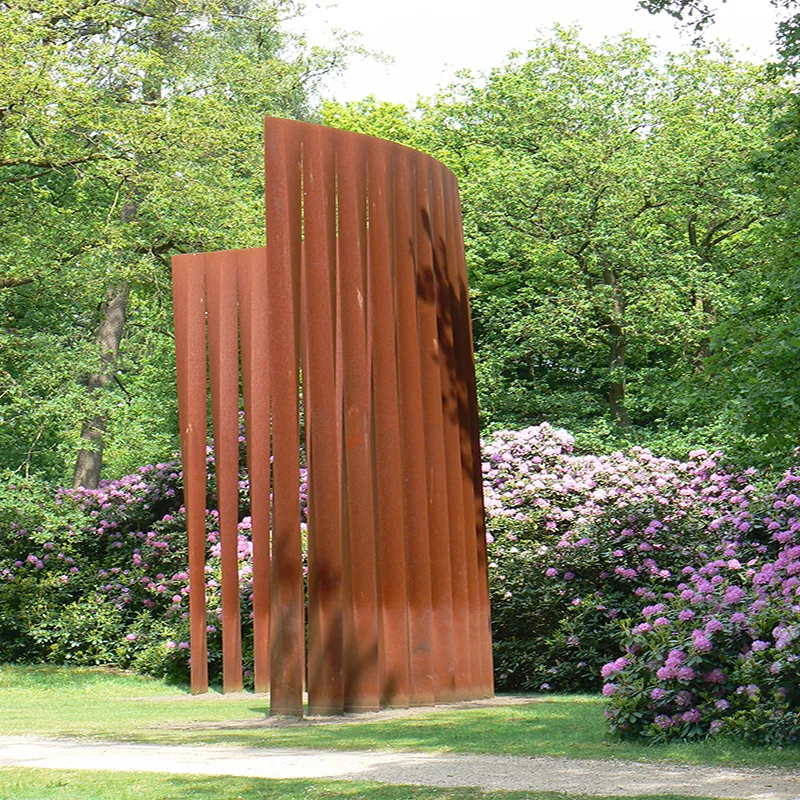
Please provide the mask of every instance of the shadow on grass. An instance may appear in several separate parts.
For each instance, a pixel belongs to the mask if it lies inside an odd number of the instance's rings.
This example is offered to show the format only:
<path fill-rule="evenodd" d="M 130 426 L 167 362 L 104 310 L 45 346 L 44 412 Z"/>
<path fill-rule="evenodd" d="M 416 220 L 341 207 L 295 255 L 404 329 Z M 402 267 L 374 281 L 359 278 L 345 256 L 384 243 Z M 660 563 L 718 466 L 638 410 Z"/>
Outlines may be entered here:
<path fill-rule="evenodd" d="M 262 698 L 249 695 L 193 697 L 156 679 L 106 668 L 0 665 L 0 715 L 4 724 L 3 733 L 104 738 L 111 740 L 168 744 L 221 744 L 263 747 L 320 748 L 342 750 L 402 750 L 438 752 L 656 761 L 690 764 L 799 767 L 800 747 L 753 747 L 734 740 L 716 738 L 687 744 L 653 745 L 614 740 L 607 736 L 603 715 L 604 701 L 597 695 L 543 695 L 521 704 L 427 711 L 400 718 L 352 718 L 330 725 L 314 719 L 275 725 L 268 717 L 268 705 Z"/>
<path fill-rule="evenodd" d="M 552 792 L 520 792 L 486 791 L 468 788 L 443 788 L 341 781 L 299 780 L 282 781 L 229 777 L 193 776 L 135 773 L 56 771 L 33 769 L 0 769 L 0 800 L 234 800 L 306 800 L 319 797 L 328 800 L 467 800 L 590 800 L 584 795 L 568 795 Z M 701 800 L 681 795 L 642 795 L 636 800 Z M 605 800 L 601 797 L 592 796 L 591 800 Z M 614 800 L 634 800 L 619 797 Z"/>

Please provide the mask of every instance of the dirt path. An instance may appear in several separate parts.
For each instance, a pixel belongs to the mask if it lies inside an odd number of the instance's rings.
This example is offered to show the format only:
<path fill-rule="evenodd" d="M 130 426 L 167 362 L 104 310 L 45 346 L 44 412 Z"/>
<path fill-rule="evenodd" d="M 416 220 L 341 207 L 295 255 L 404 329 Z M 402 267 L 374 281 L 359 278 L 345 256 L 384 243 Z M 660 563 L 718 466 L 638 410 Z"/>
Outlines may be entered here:
<path fill-rule="evenodd" d="M 579 794 L 614 795 L 647 795 L 667 793 L 704 797 L 756 800 L 800 800 L 800 770 L 699 767 L 688 767 L 656 763 L 420 753 L 406 752 L 357 752 L 248 748 L 224 746 L 172 746 L 76 741 L 23 736 L 0 736 L 0 767 L 22 767 L 225 775 L 282 779 L 370 780 L 385 783 L 455 787 L 472 786 L 488 789 L 555 791 Z"/>

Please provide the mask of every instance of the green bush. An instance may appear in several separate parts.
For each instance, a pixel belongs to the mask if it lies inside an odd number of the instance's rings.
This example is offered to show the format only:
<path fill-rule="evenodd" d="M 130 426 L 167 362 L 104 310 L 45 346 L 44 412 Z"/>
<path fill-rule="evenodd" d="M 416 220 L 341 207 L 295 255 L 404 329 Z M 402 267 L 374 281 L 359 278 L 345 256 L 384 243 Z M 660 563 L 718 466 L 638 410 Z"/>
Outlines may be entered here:
<path fill-rule="evenodd" d="M 744 545 L 728 542 L 724 557 L 710 560 L 699 569 L 686 568 L 677 593 L 666 595 L 643 610 L 637 624 L 629 625 L 625 639 L 625 655 L 603 667 L 604 693 L 611 699 L 607 714 L 612 732 L 625 737 L 640 737 L 657 741 L 688 739 L 717 734 L 732 734 L 759 744 L 784 744 L 800 743 L 800 541 L 800 499 L 795 492 L 800 489 L 800 476 L 789 471 L 775 489 L 769 516 L 754 520 L 746 506 L 733 517 L 734 527 L 750 529 L 752 525 L 770 531 L 770 544 Z"/>
<path fill-rule="evenodd" d="M 726 521 L 719 530 L 709 531 L 709 522 L 737 510 L 739 501 L 758 503 L 750 474 L 738 475 L 727 468 L 721 455 L 695 450 L 685 462 L 656 457 L 642 448 L 599 456 L 574 454 L 572 436 L 545 424 L 519 431 L 500 431 L 484 444 L 484 472 L 497 686 L 502 689 L 580 691 L 600 687 L 600 667 L 619 653 L 622 621 L 635 618 L 652 599 L 676 588 L 686 565 L 702 566 L 720 545 L 723 533 L 735 541 L 742 535 Z"/>

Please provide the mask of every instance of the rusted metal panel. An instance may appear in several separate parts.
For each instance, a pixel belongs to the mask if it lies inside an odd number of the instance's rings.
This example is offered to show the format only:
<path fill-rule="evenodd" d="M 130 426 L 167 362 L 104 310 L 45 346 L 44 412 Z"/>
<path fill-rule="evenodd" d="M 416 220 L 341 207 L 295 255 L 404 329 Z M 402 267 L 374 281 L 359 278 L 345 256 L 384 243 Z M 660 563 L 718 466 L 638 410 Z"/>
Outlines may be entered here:
<path fill-rule="evenodd" d="M 461 350 L 460 367 L 465 389 L 465 409 L 462 416 L 462 435 L 464 442 L 462 449 L 462 463 L 471 480 L 473 520 L 465 529 L 468 539 L 468 554 L 473 552 L 470 544 L 474 544 L 475 557 L 468 560 L 470 574 L 476 576 L 470 583 L 470 587 L 473 639 L 477 633 L 479 644 L 477 649 L 480 653 L 477 690 L 480 696 L 489 697 L 494 696 L 493 665 L 491 635 L 483 483 L 477 398 L 474 365 L 474 356 L 463 231 L 457 183 L 453 179 L 451 192 L 455 199 L 451 204 L 454 214 L 453 234 L 455 242 L 453 249 L 457 267 L 457 284 L 459 288 L 458 311 L 458 328 L 461 332 L 459 343 Z M 472 568 L 472 564 L 476 564 L 477 575 Z"/>
<path fill-rule="evenodd" d="M 208 692 L 208 667 L 205 580 L 205 540 L 207 407 L 206 372 L 205 270 L 205 256 L 201 254 L 175 256 L 172 262 L 177 381 L 179 408 L 179 420 L 189 557 L 191 654 L 191 690 L 193 694 Z"/>
<path fill-rule="evenodd" d="M 304 590 L 300 528 L 299 478 L 300 456 L 298 396 L 299 342 L 299 294 L 301 227 L 300 173 L 301 165 L 301 130 L 299 123 L 267 118 L 265 126 L 266 178 L 268 187 L 266 209 L 267 243 L 267 291 L 269 299 L 269 337 L 273 470 L 273 513 L 270 636 L 271 675 L 270 713 L 301 716 L 305 657 Z"/>
<path fill-rule="evenodd" d="M 369 329 L 371 333 L 374 467 L 379 572 L 381 705 L 406 707 L 409 703 L 409 650 L 405 526 L 402 482 L 397 478 L 403 473 L 400 437 L 396 331 L 392 322 L 394 314 L 393 172 L 393 145 L 373 138 L 368 143 L 369 256 L 368 287 Z"/>
<path fill-rule="evenodd" d="M 342 408 L 336 384 L 336 181 L 332 131 L 315 125 L 305 136 L 303 164 L 304 196 L 304 256 L 302 290 L 305 326 L 303 376 L 306 445 L 309 494 L 308 563 L 308 707 L 311 714 L 341 714 L 344 710 L 344 659 L 342 570 L 343 548 L 342 533 L 341 424 Z"/>
<path fill-rule="evenodd" d="M 432 210 L 432 159 L 420 154 L 415 158 L 416 190 L 416 280 L 420 343 L 420 358 L 423 393 L 423 423 L 425 435 L 427 486 L 429 525 L 434 643 L 435 697 L 437 702 L 452 702 L 456 698 L 455 679 L 452 579 L 450 557 L 450 527 L 444 432 L 441 397 L 442 393 L 436 299 L 436 287 L 433 266 L 433 252 L 434 236 Z"/>
<path fill-rule="evenodd" d="M 424 467 L 427 460 L 423 423 L 423 393 L 418 320 L 417 316 L 414 152 L 400 147 L 395 154 L 394 194 L 395 310 L 395 329 L 397 340 L 397 356 L 400 435 L 405 528 L 409 640 L 409 704 L 413 706 L 428 705 L 434 703 L 434 648 L 427 482 Z"/>
<path fill-rule="evenodd" d="M 343 377 L 344 423 L 343 463 L 345 512 L 347 520 L 345 604 L 351 605 L 345 623 L 345 711 L 377 710 L 380 704 L 378 661 L 378 612 L 374 491 L 372 463 L 372 418 L 370 373 L 368 361 L 366 259 L 367 242 L 366 165 L 365 139 L 337 131 L 336 138 L 339 249 L 338 266 L 341 300 L 341 353 Z"/>
<path fill-rule="evenodd" d="M 453 214 L 452 209 L 446 207 L 445 185 L 449 170 L 436 163 L 433 170 L 432 195 L 432 215 L 434 271 L 441 385 L 442 419 L 444 434 L 445 458 L 444 478 L 446 482 L 449 523 L 448 534 L 452 587 L 455 693 L 455 699 L 467 699 L 472 693 L 475 654 L 470 635 L 469 579 L 465 530 L 458 396 L 461 383 L 456 354 L 456 338 L 463 338 L 453 311 L 454 287 L 448 267 L 452 269 L 454 258 L 448 247 L 447 221 Z"/>
<path fill-rule="evenodd" d="M 241 686 L 241 649 L 236 552 L 238 433 L 237 281 L 253 545 L 255 686 L 271 688 L 271 713 L 301 715 L 306 646 L 299 489 L 300 447 L 299 391 L 302 385 L 308 482 L 308 705 L 313 714 L 375 709 L 382 705 L 418 705 L 492 694 L 491 651 L 479 447 L 465 262 L 456 182 L 449 170 L 425 155 L 381 140 L 286 120 L 265 121 L 267 248 L 175 258 L 176 341 L 191 569 L 202 580 L 191 584 L 193 692 L 207 687 L 203 566 L 204 551 L 205 317 L 207 303 L 213 415 L 223 546 L 223 672 L 226 691 Z"/>
<path fill-rule="evenodd" d="M 241 625 L 238 562 L 238 481 L 239 459 L 238 445 L 239 375 L 236 262 L 235 253 L 217 252 L 206 255 L 206 269 L 209 369 L 210 375 L 219 533 L 221 548 L 221 564 L 223 667 L 223 688 L 225 692 L 242 690 Z"/>
<path fill-rule="evenodd" d="M 268 336 L 268 300 L 266 290 L 266 248 L 253 248 L 237 252 L 243 399 L 250 500 L 252 563 L 254 686 L 256 692 L 269 692 L 270 542 L 270 426 Z"/>
<path fill-rule="evenodd" d="M 472 420 L 470 414 L 467 366 L 464 358 L 469 358 L 469 321 L 463 312 L 466 290 L 465 276 L 462 272 L 462 265 L 456 250 L 458 246 L 457 226 L 461 224 L 454 175 L 446 183 L 448 218 L 448 251 L 452 256 L 447 265 L 450 285 L 450 310 L 453 320 L 453 328 L 457 333 L 453 340 L 456 378 L 455 399 L 459 436 L 460 476 L 462 487 L 463 535 L 454 537 L 453 545 L 464 549 L 466 596 L 460 599 L 468 613 L 467 623 L 470 641 L 470 691 L 472 696 L 481 692 L 483 673 L 484 644 L 480 622 L 481 616 L 486 610 L 480 603 L 480 588 L 479 571 L 475 541 L 476 527 L 471 435 Z"/>

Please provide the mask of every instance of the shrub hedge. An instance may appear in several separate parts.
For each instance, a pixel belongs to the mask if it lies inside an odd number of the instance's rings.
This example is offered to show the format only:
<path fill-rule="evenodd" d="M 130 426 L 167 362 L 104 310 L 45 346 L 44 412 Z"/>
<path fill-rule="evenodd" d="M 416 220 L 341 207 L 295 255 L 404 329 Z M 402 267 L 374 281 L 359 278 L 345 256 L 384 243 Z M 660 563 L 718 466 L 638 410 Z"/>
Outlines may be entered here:
<path fill-rule="evenodd" d="M 758 485 L 754 470 L 735 471 L 721 454 L 694 450 L 685 461 L 657 457 L 643 448 L 602 456 L 575 454 L 571 435 L 545 424 L 523 430 L 497 432 L 482 444 L 497 689 L 536 691 L 601 689 L 608 698 L 609 728 L 614 734 L 658 741 L 733 732 L 756 741 L 785 742 L 800 739 L 800 471 L 790 469 L 775 486 Z M 0 486 L 0 661 L 113 664 L 184 681 L 188 676 L 188 582 L 181 471 L 174 462 L 142 467 L 136 474 L 101 484 L 97 490 L 52 490 L 44 485 L 7 475 Z M 207 591 L 211 679 L 219 676 L 221 664 L 218 521 L 213 479 L 209 484 Z M 243 619 L 248 620 L 252 600 L 247 475 L 241 474 L 239 549 Z M 243 639 L 245 663 L 249 665 L 252 646 L 246 624 Z M 305 514 L 305 473 L 299 475 Z"/>

